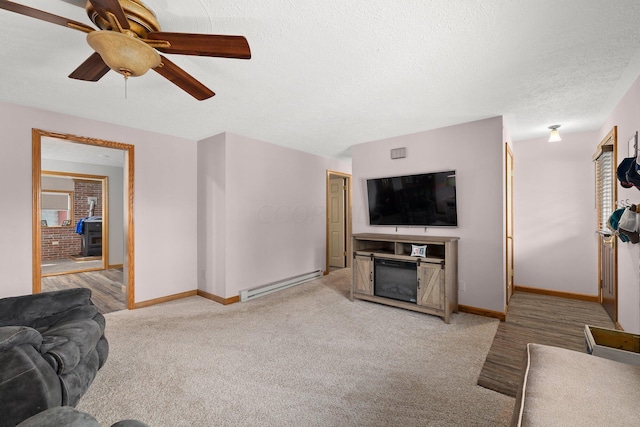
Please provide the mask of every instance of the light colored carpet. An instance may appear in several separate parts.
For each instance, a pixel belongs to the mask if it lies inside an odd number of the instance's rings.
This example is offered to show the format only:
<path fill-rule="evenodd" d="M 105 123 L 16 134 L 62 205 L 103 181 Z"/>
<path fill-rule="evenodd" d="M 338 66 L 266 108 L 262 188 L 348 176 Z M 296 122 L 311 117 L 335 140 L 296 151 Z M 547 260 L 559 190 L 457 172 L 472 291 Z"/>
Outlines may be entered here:
<path fill-rule="evenodd" d="M 111 347 L 109 358 L 78 406 L 98 419 L 104 427 L 124 418 L 135 418 L 154 426 L 507 426 L 510 420 L 514 399 L 478 386 L 476 382 L 498 324 L 497 320 L 462 313 L 453 315 L 449 326 L 436 317 L 363 301 L 348 301 L 350 270 L 344 269 L 314 281 L 251 301 L 224 306 L 198 296 L 141 309 L 107 314 L 107 334 Z"/>

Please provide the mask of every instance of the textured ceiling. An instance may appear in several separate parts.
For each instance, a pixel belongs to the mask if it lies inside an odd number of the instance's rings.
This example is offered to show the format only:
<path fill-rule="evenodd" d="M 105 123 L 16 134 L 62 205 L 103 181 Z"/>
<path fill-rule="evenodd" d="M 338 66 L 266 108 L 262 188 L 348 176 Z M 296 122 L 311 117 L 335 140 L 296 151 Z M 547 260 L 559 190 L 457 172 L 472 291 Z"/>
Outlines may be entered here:
<path fill-rule="evenodd" d="M 246 60 L 166 55 L 217 93 L 207 101 L 196 101 L 154 72 L 128 80 L 126 100 L 124 79 L 112 71 L 96 83 L 72 80 L 66 76 L 92 53 L 81 32 L 0 10 L 0 100 L 197 140 L 227 131 L 329 157 L 346 157 L 354 144 L 502 115 L 514 141 L 545 135 L 550 124 L 562 124 L 561 133 L 596 129 L 640 72 L 640 2 L 636 0 L 453 0 L 405 1 L 389 0 L 345 1 L 277 0 L 257 2 L 218 0 L 145 0 L 145 4 L 154 10 L 164 31 L 244 35 L 252 48 L 252 59 Z M 92 25 L 78 0 L 15 0 L 21 3 Z"/>
<path fill-rule="evenodd" d="M 125 159 L 123 150 L 116 149 L 93 145 L 78 144 L 59 139 L 47 137 L 41 137 L 41 158 L 44 159 L 60 161 L 72 161 L 78 163 L 109 166 L 123 168 Z"/>

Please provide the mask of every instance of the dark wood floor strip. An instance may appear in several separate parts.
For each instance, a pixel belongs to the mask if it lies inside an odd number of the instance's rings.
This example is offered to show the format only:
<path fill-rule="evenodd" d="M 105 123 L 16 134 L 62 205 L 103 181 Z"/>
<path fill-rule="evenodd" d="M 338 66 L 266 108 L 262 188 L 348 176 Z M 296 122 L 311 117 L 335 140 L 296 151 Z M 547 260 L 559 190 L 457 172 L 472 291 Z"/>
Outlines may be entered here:
<path fill-rule="evenodd" d="M 527 343 L 532 342 L 560 347 L 582 352 L 586 352 L 584 337 L 584 324 L 614 329 L 615 325 L 601 305 L 596 303 L 516 291 L 510 302 L 506 321 L 500 323 L 478 380 L 479 385 L 515 398 L 520 380 L 526 346 Z"/>
<path fill-rule="evenodd" d="M 123 281 L 123 269 L 111 269 L 104 270 L 45 277 L 42 278 L 42 292 L 82 287 L 92 289 L 92 300 L 100 312 L 104 314 L 110 312 L 122 310 L 126 308 L 126 293 L 122 291 Z"/>

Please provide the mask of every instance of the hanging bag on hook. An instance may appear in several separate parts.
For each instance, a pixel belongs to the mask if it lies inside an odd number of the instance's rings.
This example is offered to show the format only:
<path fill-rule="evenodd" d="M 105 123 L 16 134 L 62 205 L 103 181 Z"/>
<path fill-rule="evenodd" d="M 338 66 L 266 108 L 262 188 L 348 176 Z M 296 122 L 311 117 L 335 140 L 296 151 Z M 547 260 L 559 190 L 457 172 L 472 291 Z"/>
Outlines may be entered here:
<path fill-rule="evenodd" d="M 636 169 L 636 157 L 629 157 L 622 160 L 619 165 L 616 172 L 617 177 L 620 182 L 621 186 L 625 188 L 631 188 L 635 184 L 629 181 L 629 177 L 630 173 L 637 174 Z"/>
<path fill-rule="evenodd" d="M 639 228 L 638 223 L 638 216 L 636 212 L 635 206 L 633 206 L 633 209 L 630 207 L 625 208 L 619 220 L 618 226 L 618 230 L 623 233 L 627 235 L 632 243 L 636 243 L 640 242 Z"/>
<path fill-rule="evenodd" d="M 625 208 L 621 208 L 614 211 L 609 218 L 607 222 L 607 225 L 611 231 L 612 230 L 614 236 L 618 236 L 622 242 L 628 242 L 631 240 L 629 236 L 621 230 L 619 228 L 619 222 L 621 217 L 625 210 Z"/>
<path fill-rule="evenodd" d="M 626 188 L 630 188 L 634 186 L 640 190 L 640 159 L 638 156 L 638 132 L 636 132 L 634 136 L 633 155 L 622 160 L 619 165 L 616 171 L 617 177 L 622 187 Z"/>

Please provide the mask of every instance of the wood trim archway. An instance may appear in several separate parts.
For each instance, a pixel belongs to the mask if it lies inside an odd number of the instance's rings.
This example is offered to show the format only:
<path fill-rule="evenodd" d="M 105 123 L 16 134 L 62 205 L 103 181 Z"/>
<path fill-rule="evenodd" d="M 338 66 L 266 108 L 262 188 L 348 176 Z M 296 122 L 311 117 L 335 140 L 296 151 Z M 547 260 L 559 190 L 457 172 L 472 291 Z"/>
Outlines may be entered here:
<path fill-rule="evenodd" d="M 126 217 L 124 222 L 126 239 L 125 269 L 127 285 L 127 309 L 135 309 L 134 256 L 134 229 L 133 214 L 134 192 L 134 146 L 129 144 L 79 136 L 52 132 L 32 128 L 32 259 L 32 293 L 41 293 L 41 260 L 42 256 L 41 237 L 41 175 L 42 171 L 41 160 L 41 146 L 43 137 L 55 138 L 75 143 L 98 146 L 121 150 L 125 152 L 124 169 L 125 207 Z"/>

